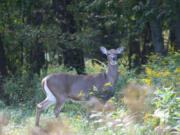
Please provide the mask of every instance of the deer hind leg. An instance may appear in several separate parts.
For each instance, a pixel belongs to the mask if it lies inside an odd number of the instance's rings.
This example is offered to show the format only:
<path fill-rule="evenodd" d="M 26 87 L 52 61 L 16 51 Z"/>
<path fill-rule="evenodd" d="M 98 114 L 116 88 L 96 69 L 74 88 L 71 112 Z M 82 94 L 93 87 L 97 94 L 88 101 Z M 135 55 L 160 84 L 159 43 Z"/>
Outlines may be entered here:
<path fill-rule="evenodd" d="M 45 100 L 38 104 L 37 103 L 36 110 L 36 126 L 39 126 L 39 122 L 40 116 L 43 110 L 47 108 L 56 102 L 52 100 L 49 100 L 49 98 L 46 98 Z"/>
<path fill-rule="evenodd" d="M 56 102 L 56 99 L 50 90 L 47 85 L 47 81 L 45 78 L 44 82 L 44 86 L 43 87 L 46 93 L 46 97 L 47 96 L 45 100 L 38 104 L 37 103 L 36 112 L 36 126 L 39 126 L 39 121 L 41 113 L 43 110 Z"/>
<path fill-rule="evenodd" d="M 56 105 L 54 109 L 54 113 L 56 117 L 56 118 L 60 120 L 59 113 L 63 105 L 64 105 L 65 99 L 63 98 L 64 99 L 60 99 L 56 101 Z"/>

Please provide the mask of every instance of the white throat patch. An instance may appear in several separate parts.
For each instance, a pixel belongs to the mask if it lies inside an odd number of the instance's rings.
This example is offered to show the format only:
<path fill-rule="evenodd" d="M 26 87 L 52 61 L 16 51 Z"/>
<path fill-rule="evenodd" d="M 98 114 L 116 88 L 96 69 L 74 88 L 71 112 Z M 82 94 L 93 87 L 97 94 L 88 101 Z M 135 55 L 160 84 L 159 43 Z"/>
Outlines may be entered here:
<path fill-rule="evenodd" d="M 117 61 L 110 61 L 110 64 L 113 65 L 117 65 Z"/>

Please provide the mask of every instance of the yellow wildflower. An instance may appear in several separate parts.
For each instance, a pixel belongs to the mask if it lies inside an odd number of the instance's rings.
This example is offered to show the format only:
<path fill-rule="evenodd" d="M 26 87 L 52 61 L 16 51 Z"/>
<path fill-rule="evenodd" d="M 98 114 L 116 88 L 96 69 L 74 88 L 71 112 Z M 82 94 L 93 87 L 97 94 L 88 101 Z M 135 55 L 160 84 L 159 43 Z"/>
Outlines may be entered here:
<path fill-rule="evenodd" d="M 151 55 L 152 60 L 153 59 L 156 59 L 157 57 L 157 56 L 153 54 L 154 55 Z"/>
<path fill-rule="evenodd" d="M 132 58 L 133 60 L 136 58 L 136 54 L 134 54 L 131 56 L 131 60 Z"/>
<path fill-rule="evenodd" d="M 144 117 L 143 116 L 144 121 L 145 123 L 150 115 L 149 113 L 146 113 Z"/>
<path fill-rule="evenodd" d="M 104 86 L 108 86 L 111 85 L 111 82 L 109 82 L 104 85 Z"/>
<path fill-rule="evenodd" d="M 151 79 L 142 79 L 142 83 L 143 81 L 146 85 L 150 86 L 151 82 Z"/>
<path fill-rule="evenodd" d="M 91 95 L 94 95 L 94 92 L 92 91 L 88 93 Z"/>
<path fill-rule="evenodd" d="M 76 118 L 74 120 L 76 121 L 80 121 L 79 117 L 80 119 L 80 115 L 76 115 Z"/>
<path fill-rule="evenodd" d="M 180 73 L 180 67 L 178 67 L 175 69 L 175 73 Z"/>
<path fill-rule="evenodd" d="M 106 92 L 107 91 L 104 87 L 102 90 L 102 92 Z"/>
<path fill-rule="evenodd" d="M 153 77 L 160 78 L 162 74 L 160 73 L 162 72 L 157 72 L 153 71 L 152 74 L 153 72 Z"/>
<path fill-rule="evenodd" d="M 163 125 L 165 123 L 162 121 L 160 121 L 160 125 Z"/>
<path fill-rule="evenodd" d="M 145 70 L 146 74 L 150 76 L 152 75 L 152 70 L 150 68 L 146 67 Z"/>
<path fill-rule="evenodd" d="M 80 118 L 80 115 L 76 115 L 76 118 Z"/>
<path fill-rule="evenodd" d="M 168 81 L 166 81 L 164 85 L 165 85 L 166 88 L 168 88 L 172 86 L 172 82 Z"/>
<path fill-rule="evenodd" d="M 83 96 L 83 92 L 81 90 L 80 93 L 76 96 L 79 98 Z"/>
<path fill-rule="evenodd" d="M 112 103 L 113 101 L 112 97 L 111 99 L 108 100 L 109 103 Z"/>
<path fill-rule="evenodd" d="M 161 77 L 162 73 L 161 75 L 161 72 L 158 72 L 154 71 L 151 69 L 147 67 L 145 68 L 145 72 L 148 76 L 157 78 Z"/>
<path fill-rule="evenodd" d="M 74 120 L 77 121 L 81 121 L 79 119 L 75 118 Z"/>
<path fill-rule="evenodd" d="M 131 79 L 129 79 L 128 78 L 127 83 L 129 83 L 133 80 Z"/>
<path fill-rule="evenodd" d="M 163 77 L 169 76 L 171 73 L 169 71 L 165 71 L 163 74 Z"/>

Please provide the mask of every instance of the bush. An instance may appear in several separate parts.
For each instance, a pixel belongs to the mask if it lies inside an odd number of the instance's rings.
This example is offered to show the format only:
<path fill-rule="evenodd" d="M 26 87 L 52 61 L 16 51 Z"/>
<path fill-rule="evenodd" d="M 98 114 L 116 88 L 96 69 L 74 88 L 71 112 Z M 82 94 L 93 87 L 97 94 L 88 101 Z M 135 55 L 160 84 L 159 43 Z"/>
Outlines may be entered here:
<path fill-rule="evenodd" d="M 6 79 L 4 85 L 3 83 L 3 88 L 5 93 L 9 99 L 8 99 L 12 105 L 15 104 L 27 102 L 37 102 L 41 100 L 43 95 L 42 93 L 41 86 L 41 79 L 38 75 L 34 75 L 32 79 L 30 79 L 29 75 L 27 73 L 23 73 L 22 76 L 17 75 L 9 77 Z"/>

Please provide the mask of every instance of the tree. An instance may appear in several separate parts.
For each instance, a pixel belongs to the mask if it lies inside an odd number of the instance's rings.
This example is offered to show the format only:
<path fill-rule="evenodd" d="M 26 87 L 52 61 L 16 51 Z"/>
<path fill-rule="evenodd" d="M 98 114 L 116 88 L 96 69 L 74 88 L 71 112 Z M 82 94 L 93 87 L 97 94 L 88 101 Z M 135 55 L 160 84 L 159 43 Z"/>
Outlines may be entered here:
<path fill-rule="evenodd" d="M 176 15 L 176 17 L 174 21 L 174 28 L 175 32 L 174 30 L 175 34 L 175 44 L 176 42 L 175 47 L 175 51 L 180 51 L 180 16 L 179 18 L 180 9 L 178 9 Z"/>
<path fill-rule="evenodd" d="M 154 51 L 156 54 L 163 55 L 164 53 L 164 44 L 162 35 L 162 31 L 160 23 L 160 20 L 158 20 L 155 14 L 155 12 L 156 11 L 157 11 L 158 6 L 155 0 L 151 0 L 149 3 L 150 9 L 151 7 L 154 11 L 155 10 L 153 13 L 151 19 L 150 17 L 150 22 L 149 22 L 151 30 L 152 38 L 152 42 L 154 47 Z"/>
<path fill-rule="evenodd" d="M 30 50 L 26 51 L 28 52 L 27 61 L 29 66 L 28 69 L 30 73 L 31 74 L 36 73 L 40 75 L 40 71 L 45 63 L 45 55 L 43 47 L 43 45 L 40 39 L 41 37 L 41 31 L 37 32 L 34 38 L 33 46 L 32 44 Z M 40 29 L 40 27 L 43 22 L 43 16 L 41 8 L 42 6 L 40 0 L 35 0 L 37 1 L 32 0 L 31 5 L 34 8 L 30 8 L 29 12 L 30 12 L 27 17 L 27 24 L 29 24 L 36 27 L 38 29 Z"/>
<path fill-rule="evenodd" d="M 1 34 L 0 36 L 0 85 L 1 83 L 1 79 L 5 77 L 7 75 L 6 62 L 5 54 L 3 44 Z"/>
<path fill-rule="evenodd" d="M 73 34 L 77 32 L 76 24 L 73 13 L 68 7 L 69 7 L 73 8 L 72 1 L 70 0 L 60 0 L 62 1 L 53 0 L 52 7 L 54 11 L 55 15 L 55 18 L 59 20 L 63 20 L 63 21 L 59 23 L 60 28 L 61 26 L 62 32 L 64 35 L 65 33 L 65 37 L 66 43 L 61 43 L 60 46 L 63 50 L 63 53 L 64 65 L 68 68 L 72 67 L 75 68 L 78 74 L 84 74 L 85 70 L 85 66 L 84 59 L 83 50 L 78 47 L 75 47 L 71 48 L 71 46 L 78 46 L 75 44 L 73 44 L 73 39 L 72 41 L 73 35 Z"/>

